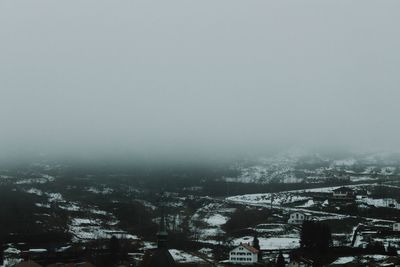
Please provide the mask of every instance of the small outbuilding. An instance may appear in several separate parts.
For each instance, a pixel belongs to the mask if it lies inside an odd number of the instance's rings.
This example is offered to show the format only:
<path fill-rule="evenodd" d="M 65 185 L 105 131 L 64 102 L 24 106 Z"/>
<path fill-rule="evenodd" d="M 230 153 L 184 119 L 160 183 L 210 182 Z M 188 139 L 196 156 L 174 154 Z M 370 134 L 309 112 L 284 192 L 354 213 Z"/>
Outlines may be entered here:
<path fill-rule="evenodd" d="M 339 200 L 353 200 L 356 198 L 356 194 L 354 190 L 348 187 L 340 187 L 338 188 L 333 190 L 332 197 L 332 199 Z"/>

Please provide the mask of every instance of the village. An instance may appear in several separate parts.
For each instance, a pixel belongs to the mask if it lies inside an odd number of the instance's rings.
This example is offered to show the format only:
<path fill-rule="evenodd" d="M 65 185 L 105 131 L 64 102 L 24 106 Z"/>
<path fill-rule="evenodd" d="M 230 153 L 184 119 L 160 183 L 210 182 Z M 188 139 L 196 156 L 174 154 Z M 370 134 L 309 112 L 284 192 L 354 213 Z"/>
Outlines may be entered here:
<path fill-rule="evenodd" d="M 150 266 L 149 260 L 159 248 L 159 232 L 166 241 L 162 244 L 164 259 L 177 266 L 318 266 L 338 265 L 361 266 L 367 262 L 380 266 L 397 266 L 400 243 L 399 219 L 400 215 L 400 187 L 396 162 L 389 164 L 382 160 L 361 159 L 359 163 L 353 160 L 328 160 L 318 157 L 305 161 L 300 158 L 279 156 L 270 160 L 225 169 L 218 173 L 203 173 L 209 179 L 181 177 L 176 177 L 176 172 L 167 172 L 155 173 L 150 177 L 137 178 L 128 172 L 115 175 L 119 170 L 92 169 L 71 172 L 70 167 L 52 163 L 33 165 L 28 168 L 0 170 L 0 202 L 14 205 L 3 205 L 2 227 L 1 232 L 3 247 L 3 267 L 38 265 L 34 266 L 90 266 L 106 267 L 115 266 Z M 324 241 L 316 240 L 315 236 L 325 236 Z"/>
<path fill-rule="evenodd" d="M 154 221 L 157 226 L 158 235 L 145 239 L 121 230 L 102 230 L 96 219 L 76 219 L 71 228 L 77 235 L 76 241 L 59 247 L 47 248 L 40 247 L 28 248 L 24 250 L 24 246 L 14 244 L 5 249 L 3 257 L 9 266 L 192 266 L 240 266 L 244 265 L 263 266 L 362 266 L 364 262 L 373 263 L 377 266 L 395 266 L 399 264 L 398 251 L 400 244 L 400 221 L 396 221 L 400 207 L 396 200 L 391 198 L 375 199 L 371 195 L 376 187 L 392 189 L 398 187 L 388 184 L 356 184 L 358 185 L 315 188 L 272 193 L 239 195 L 223 198 L 199 197 L 193 196 L 183 197 L 176 193 L 163 194 L 162 211 Z M 328 232 L 325 251 L 318 251 L 323 246 L 318 243 L 306 245 L 304 229 L 309 223 L 316 232 L 319 227 L 326 228 Z M 196 207 L 190 217 L 185 217 L 183 211 L 194 205 Z M 57 259 L 61 262 L 56 265 L 46 264 Z M 156 208 L 147 203 L 152 211 Z M 386 212 L 382 217 L 379 212 Z M 160 257 L 151 261 L 152 257 Z M 315 232 L 311 235 L 321 235 Z M 159 261 L 167 262 L 163 265 Z"/>

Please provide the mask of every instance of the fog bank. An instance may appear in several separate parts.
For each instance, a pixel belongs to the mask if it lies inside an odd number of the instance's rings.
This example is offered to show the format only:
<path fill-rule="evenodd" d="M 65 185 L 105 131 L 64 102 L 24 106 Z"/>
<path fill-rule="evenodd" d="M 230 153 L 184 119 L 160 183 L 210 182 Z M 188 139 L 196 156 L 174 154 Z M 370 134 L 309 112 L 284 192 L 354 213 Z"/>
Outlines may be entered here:
<path fill-rule="evenodd" d="M 49 154 L 69 156 L 84 155 L 117 157 L 125 155 L 171 159 L 202 158 L 273 151 L 295 146 L 311 148 L 376 149 L 398 151 L 400 147 L 398 118 L 400 93 L 399 86 L 400 52 L 398 1 L 228 1 L 171 1 L 158 3 L 151 1 L 4 1 L 0 2 L 0 149 L 3 155 Z"/>

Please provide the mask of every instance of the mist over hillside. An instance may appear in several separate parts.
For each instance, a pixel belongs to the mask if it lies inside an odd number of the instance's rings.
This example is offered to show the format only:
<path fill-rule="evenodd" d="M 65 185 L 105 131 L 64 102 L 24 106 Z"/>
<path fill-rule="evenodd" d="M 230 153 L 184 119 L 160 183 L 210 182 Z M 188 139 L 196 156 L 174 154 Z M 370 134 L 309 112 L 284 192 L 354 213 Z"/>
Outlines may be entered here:
<path fill-rule="evenodd" d="M 400 266 L 400 140 L 399 135 L 400 1 L 355 0 L 351 1 L 292 0 L 146 1 L 97 1 L 12 0 L 0 2 L 0 267 L 43 266 L 138 267 L 183 266 L 221 267 L 242 266 L 276 267 L 295 266 Z"/>

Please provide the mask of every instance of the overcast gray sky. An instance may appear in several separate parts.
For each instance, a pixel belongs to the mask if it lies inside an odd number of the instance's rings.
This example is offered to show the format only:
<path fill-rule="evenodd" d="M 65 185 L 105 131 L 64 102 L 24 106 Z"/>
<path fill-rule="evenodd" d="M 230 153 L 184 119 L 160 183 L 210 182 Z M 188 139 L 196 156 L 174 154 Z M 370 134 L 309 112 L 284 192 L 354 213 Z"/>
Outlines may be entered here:
<path fill-rule="evenodd" d="M 74 151 L 95 151 L 105 153 L 122 149 L 139 153 L 162 153 L 166 155 L 180 153 L 224 153 L 278 145 L 321 147 L 331 146 L 399 150 L 400 78 L 400 1 L 264 1 L 203 1 L 91 1 L 17 1 L 0 1 L 0 146 L 3 151 L 23 151 L 30 149 L 40 152 L 56 151 L 69 154 Z"/>

